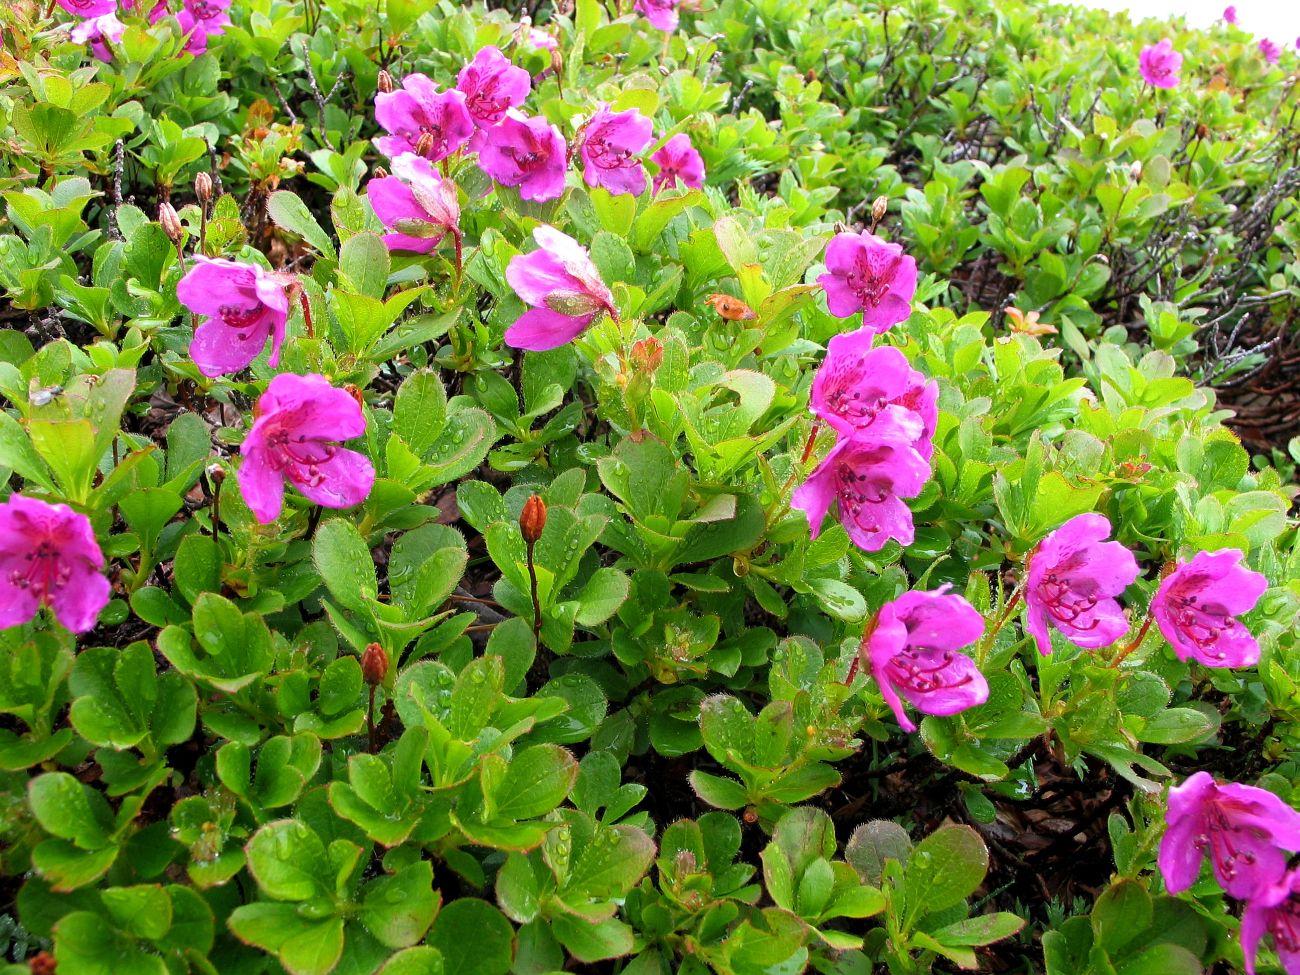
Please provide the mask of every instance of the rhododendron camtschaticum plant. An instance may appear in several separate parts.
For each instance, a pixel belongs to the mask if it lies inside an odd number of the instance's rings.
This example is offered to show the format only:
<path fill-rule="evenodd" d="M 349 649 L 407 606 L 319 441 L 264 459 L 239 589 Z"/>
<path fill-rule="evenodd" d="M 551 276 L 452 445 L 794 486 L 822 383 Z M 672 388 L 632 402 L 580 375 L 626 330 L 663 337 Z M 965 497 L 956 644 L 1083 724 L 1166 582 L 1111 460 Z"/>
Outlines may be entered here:
<path fill-rule="evenodd" d="M 1291 975 L 1300 974 L 1300 868 L 1290 871 L 1278 882 L 1258 890 L 1248 902 L 1242 915 L 1240 937 L 1247 975 L 1255 975 L 1255 961 L 1259 943 L 1266 933 L 1272 935 L 1275 947 L 1286 971 Z"/>
<path fill-rule="evenodd" d="M 1259 41 L 1258 46 L 1261 54 L 1269 65 L 1277 64 L 1280 58 L 1281 48 L 1269 38 L 1264 38 Z"/>
<path fill-rule="evenodd" d="M 873 335 L 867 328 L 835 336 L 830 340 L 826 357 L 814 377 L 810 400 L 810 411 L 841 435 L 850 436 L 858 431 L 869 430 L 878 419 L 885 418 L 902 431 L 921 455 L 928 459 L 932 452 L 931 440 L 937 421 L 938 385 L 913 368 L 900 350 L 887 346 L 872 349 Z"/>
<path fill-rule="evenodd" d="M 659 167 L 653 179 L 653 195 L 657 194 L 666 188 L 675 188 L 679 182 L 690 189 L 703 187 L 705 169 L 702 157 L 685 133 L 679 133 L 671 138 L 658 150 L 650 156 L 650 161 Z"/>
<path fill-rule="evenodd" d="M 638 157 L 649 145 L 653 139 L 652 121 L 635 108 L 615 113 L 607 105 L 600 107 L 585 128 L 580 154 L 584 162 L 584 180 L 588 186 L 601 187 L 615 195 L 629 194 L 640 195 L 646 188 L 646 175 L 643 163 Z"/>
<path fill-rule="evenodd" d="M 341 447 L 335 442 L 362 436 L 366 425 L 361 406 L 349 392 L 332 386 L 323 376 L 283 374 L 274 377 L 256 404 L 256 420 L 240 448 L 242 460 L 237 477 L 244 500 L 260 524 L 275 522 L 281 511 L 286 479 L 312 502 L 328 508 L 349 508 L 367 499 L 376 475 L 370 460 L 362 454 Z"/>
<path fill-rule="evenodd" d="M 70 13 L 83 18 L 94 18 L 115 13 L 117 9 L 117 0 L 56 0 L 58 6 Z"/>
<path fill-rule="evenodd" d="M 1300 852 L 1300 815 L 1275 794 L 1261 788 L 1233 783 L 1220 785 L 1204 771 L 1189 776 L 1181 785 L 1170 789 L 1166 814 L 1167 827 L 1159 847 L 1158 864 L 1169 893 L 1179 893 L 1194 884 L 1204 858 L 1208 853 L 1217 881 L 1229 895 L 1239 899 L 1251 899 L 1282 879 L 1287 865 L 1287 852 Z"/>
<path fill-rule="evenodd" d="M 1229 549 L 1215 552 L 1200 552 L 1188 563 L 1180 565 L 1163 579 L 1150 607 L 1151 614 L 1180 660 L 1194 659 L 1206 666 L 1233 667 L 1253 666 L 1259 660 L 1259 646 L 1255 639 L 1236 617 L 1252 609 L 1268 586 L 1267 578 L 1240 565 L 1243 555 L 1239 550 Z"/>
<path fill-rule="evenodd" d="M 635 11 L 645 16 L 649 23 L 656 29 L 667 32 L 675 31 L 679 24 L 679 14 L 678 10 L 681 0 L 636 0 L 634 7 Z"/>
<path fill-rule="evenodd" d="M 497 183 L 518 188 L 521 199 L 538 202 L 557 199 L 563 194 L 567 161 L 567 147 L 559 129 L 541 117 L 527 117 L 512 110 L 493 130 L 490 138 L 480 149 L 478 159 L 482 170 Z"/>
<path fill-rule="evenodd" d="M 887 242 L 871 233 L 838 233 L 828 245 L 826 253 L 826 272 L 818 277 L 818 283 L 825 289 L 830 312 L 837 317 L 846 318 L 862 311 L 864 326 L 879 334 L 909 317 L 917 283 L 917 266 L 915 260 L 906 254 L 900 245 Z"/>
<path fill-rule="evenodd" d="M 495 46 L 488 46 L 479 50 L 471 61 L 462 68 L 458 76 L 457 88 L 465 95 L 465 105 L 475 125 L 482 129 L 490 128 L 500 122 L 511 107 L 521 107 L 531 90 L 531 77 L 525 69 L 515 66 Z"/>
<path fill-rule="evenodd" d="M 264 349 L 267 339 L 271 339 L 270 367 L 277 367 L 288 315 L 289 301 L 285 283 L 287 276 L 265 270 L 258 266 L 228 260 L 197 257 L 193 266 L 177 285 L 177 299 L 191 312 L 209 317 L 195 331 L 189 352 L 203 375 L 211 377 L 238 372 L 250 364 Z"/>
<path fill-rule="evenodd" d="M 1089 513 L 1073 517 L 1043 539 L 1031 553 L 1024 593 L 1027 610 L 1027 630 L 1044 656 L 1051 653 L 1049 626 L 1057 629 L 1071 642 L 1083 648 L 1097 648 L 1110 645 L 1128 630 L 1128 621 L 1114 597 L 1122 593 L 1140 572 L 1133 554 L 1119 542 L 1104 541 L 1113 532 L 1109 520 L 1101 514 Z"/>
<path fill-rule="evenodd" d="M 611 293 L 602 280 L 586 249 L 571 238 L 552 227 L 544 225 L 535 229 L 533 235 L 540 248 L 530 253 L 513 257 L 506 268 L 506 280 L 523 301 L 533 307 L 505 331 L 505 343 L 513 347 L 534 351 L 543 351 L 564 345 L 583 331 L 604 311 L 617 321 L 618 316 Z"/>
<path fill-rule="evenodd" d="M 62 504 L 51 504 L 15 493 L 0 505 L 0 629 L 15 626 L 33 619 L 42 604 L 50 608 L 61 624 L 74 633 L 85 633 L 94 627 L 97 617 L 110 598 L 111 586 L 103 574 L 104 560 L 88 518 Z"/>
<path fill-rule="evenodd" d="M 456 89 L 442 91 L 427 77 L 421 74 L 405 76 L 400 90 L 381 92 L 376 96 L 375 113 L 376 122 L 390 135 L 375 138 L 375 146 L 391 159 L 408 152 L 420 154 L 435 162 L 444 159 L 463 146 L 475 132 L 475 124 L 466 105 L 466 94 Z"/>
<path fill-rule="evenodd" d="M 106 63 L 111 62 L 113 55 L 106 42 L 118 43 L 124 35 L 125 27 L 112 12 L 82 21 L 73 27 L 70 34 L 71 40 L 76 43 L 89 43 L 92 53 L 97 59 Z"/>
<path fill-rule="evenodd" d="M 446 234 L 452 234 L 455 244 L 458 268 L 460 264 L 461 238 L 459 227 L 460 209 L 458 188 L 450 180 L 440 177 L 428 160 L 412 153 L 405 153 L 393 161 L 393 175 L 370 180 L 365 192 L 379 220 L 393 232 L 384 236 L 384 242 L 390 249 L 424 253 L 433 251 Z"/>
<path fill-rule="evenodd" d="M 984 618 L 962 596 L 948 593 L 947 585 L 934 592 L 911 591 L 882 606 L 860 649 L 886 701 L 904 730 L 913 733 L 917 726 L 906 716 L 899 695 L 923 713 L 938 716 L 952 715 L 986 702 L 990 693 L 987 682 L 972 659 L 956 651 L 979 640 L 984 631 Z"/>
<path fill-rule="evenodd" d="M 1140 72 L 1145 82 L 1153 87 L 1169 89 L 1176 87 L 1180 80 L 1179 74 L 1183 60 L 1182 55 L 1173 49 L 1172 42 L 1167 38 L 1154 45 L 1150 45 L 1142 49 L 1139 58 Z"/>

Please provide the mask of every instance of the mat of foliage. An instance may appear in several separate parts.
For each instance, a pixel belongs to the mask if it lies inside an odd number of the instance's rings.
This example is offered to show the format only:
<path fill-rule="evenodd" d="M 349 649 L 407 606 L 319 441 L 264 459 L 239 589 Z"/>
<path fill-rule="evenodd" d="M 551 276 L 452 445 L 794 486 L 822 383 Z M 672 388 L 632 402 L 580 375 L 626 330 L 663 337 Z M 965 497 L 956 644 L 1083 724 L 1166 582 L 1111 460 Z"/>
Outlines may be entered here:
<path fill-rule="evenodd" d="M 11 0 L 0 20 L 0 971 L 72 975 L 535 975 L 563 971 L 761 975 L 986 971 L 1091 975 L 1300 972 L 1300 814 L 1294 810 L 1300 730 L 1296 524 L 1300 278 L 1300 58 L 1221 23 L 1204 32 L 1016 0 L 569 0 L 465 4 L 442 0 Z"/>

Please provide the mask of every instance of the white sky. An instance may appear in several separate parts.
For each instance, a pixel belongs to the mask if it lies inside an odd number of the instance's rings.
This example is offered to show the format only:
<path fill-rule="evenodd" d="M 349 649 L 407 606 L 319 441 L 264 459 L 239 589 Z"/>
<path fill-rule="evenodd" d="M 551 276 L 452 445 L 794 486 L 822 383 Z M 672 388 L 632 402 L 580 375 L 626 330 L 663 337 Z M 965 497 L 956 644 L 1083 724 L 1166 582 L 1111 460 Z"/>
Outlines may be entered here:
<path fill-rule="evenodd" d="M 1300 0 L 1236 0 L 1238 27 L 1262 37 L 1269 36 L 1282 47 L 1291 47 L 1300 35 Z M 1073 0 L 1082 5 L 1114 11 L 1127 10 L 1135 20 L 1145 17 L 1167 17 L 1175 15 L 1186 15 L 1190 27 L 1205 27 L 1219 19 L 1230 0 Z"/>

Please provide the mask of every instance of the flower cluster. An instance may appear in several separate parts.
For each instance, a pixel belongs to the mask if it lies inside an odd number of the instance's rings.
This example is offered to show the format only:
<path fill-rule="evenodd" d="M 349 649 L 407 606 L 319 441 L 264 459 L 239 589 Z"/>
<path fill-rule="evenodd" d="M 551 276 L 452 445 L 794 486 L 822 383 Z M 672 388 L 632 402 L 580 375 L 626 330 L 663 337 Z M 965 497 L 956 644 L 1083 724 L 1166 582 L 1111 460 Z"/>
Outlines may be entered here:
<path fill-rule="evenodd" d="M 0 628 L 12 627 L 33 619 L 42 605 L 50 608 L 58 621 L 73 633 L 86 633 L 94 627 L 98 615 L 110 598 L 111 587 L 103 572 L 105 561 L 88 518 L 62 504 L 51 504 L 16 493 L 0 504 Z"/>
<path fill-rule="evenodd" d="M 1166 814 L 1167 827 L 1159 848 L 1158 865 L 1170 894 L 1186 890 L 1195 882 L 1205 858 L 1209 858 L 1215 878 L 1226 893 L 1245 903 L 1240 934 L 1247 975 L 1254 975 L 1257 948 L 1265 933 L 1271 934 L 1287 972 L 1300 971 L 1300 870 L 1288 870 L 1289 854 L 1300 852 L 1300 814 L 1272 792 L 1256 787 L 1232 783 L 1220 785 L 1207 772 L 1197 772 L 1169 792 Z"/>

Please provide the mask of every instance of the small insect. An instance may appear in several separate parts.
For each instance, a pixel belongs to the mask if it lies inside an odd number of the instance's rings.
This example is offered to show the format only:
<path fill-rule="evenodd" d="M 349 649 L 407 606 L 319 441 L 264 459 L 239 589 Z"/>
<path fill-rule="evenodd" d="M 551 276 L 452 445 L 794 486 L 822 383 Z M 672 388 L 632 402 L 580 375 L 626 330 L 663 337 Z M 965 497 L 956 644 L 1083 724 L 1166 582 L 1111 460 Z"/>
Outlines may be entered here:
<path fill-rule="evenodd" d="M 729 321 L 750 320 L 756 319 L 756 314 L 747 304 L 732 296 L 720 293 L 715 293 L 706 296 L 705 303 L 713 307 L 721 317 Z"/>
<path fill-rule="evenodd" d="M 56 398 L 64 394 L 64 389 L 60 384 L 47 387 L 39 388 L 29 394 L 29 400 L 32 406 L 39 407 L 43 407 L 48 405 Z"/>

